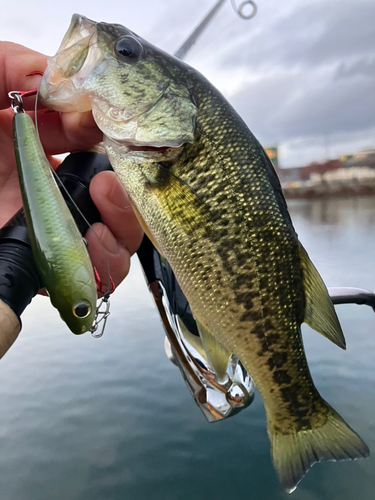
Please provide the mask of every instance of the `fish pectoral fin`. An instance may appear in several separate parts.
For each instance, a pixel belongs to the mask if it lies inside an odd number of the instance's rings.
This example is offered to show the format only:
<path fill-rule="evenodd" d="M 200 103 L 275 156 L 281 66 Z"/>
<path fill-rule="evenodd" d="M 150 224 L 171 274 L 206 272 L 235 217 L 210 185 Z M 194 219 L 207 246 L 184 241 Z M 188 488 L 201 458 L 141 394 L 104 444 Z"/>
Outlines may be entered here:
<path fill-rule="evenodd" d="M 317 270 L 311 261 L 307 253 L 299 242 L 299 251 L 303 276 L 303 281 L 306 301 L 304 321 L 305 323 L 343 349 L 347 349 L 344 336 L 335 310 L 325 285 Z"/>
<path fill-rule="evenodd" d="M 181 318 L 178 315 L 177 318 L 183 337 L 207 362 L 207 357 L 201 338 L 194 334 L 190 332 L 190 331 L 183 322 Z"/>
<path fill-rule="evenodd" d="M 140 225 L 146 235 L 149 239 L 161 256 L 162 254 L 155 240 L 138 209 L 134 203 L 130 200 L 130 203 Z"/>
<path fill-rule="evenodd" d="M 231 353 L 219 342 L 211 331 L 199 321 L 196 319 L 198 330 L 202 341 L 202 345 L 206 353 L 207 359 L 217 376 L 217 381 L 220 383 L 225 383 L 228 378 L 226 371 Z"/>
<path fill-rule="evenodd" d="M 274 466 L 280 481 L 287 493 L 292 493 L 296 488 L 298 483 L 313 464 L 322 460 L 336 461 L 366 458 L 369 454 L 369 449 L 362 439 L 354 432 L 328 403 L 321 399 L 320 405 L 321 411 L 314 416 L 315 423 L 305 430 L 296 430 L 292 429 L 288 432 L 281 432 L 271 418 L 268 422 L 268 431 L 271 443 L 271 453 Z"/>

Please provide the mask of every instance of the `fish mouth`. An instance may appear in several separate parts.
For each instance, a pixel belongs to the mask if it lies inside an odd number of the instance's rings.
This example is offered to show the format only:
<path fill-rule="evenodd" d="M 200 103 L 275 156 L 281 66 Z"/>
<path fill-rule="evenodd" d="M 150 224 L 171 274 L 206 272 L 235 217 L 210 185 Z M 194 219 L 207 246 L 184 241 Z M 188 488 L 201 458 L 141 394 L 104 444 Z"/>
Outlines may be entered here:
<path fill-rule="evenodd" d="M 72 111 L 81 112 L 92 111 L 95 120 L 99 128 L 114 140 L 128 140 L 134 136 L 138 119 L 155 105 L 154 103 L 144 105 L 141 111 L 124 108 L 119 108 L 112 104 L 101 94 L 99 98 L 84 88 L 85 82 L 93 71 L 103 72 L 108 64 L 105 60 L 98 43 L 98 33 L 103 23 L 98 23 L 78 14 L 73 14 L 69 27 L 56 54 L 47 61 L 48 65 L 41 82 L 39 89 L 39 98 L 42 104 L 55 111 L 67 112 Z M 162 98 L 165 90 L 164 88 L 159 97 Z"/>
<path fill-rule="evenodd" d="M 108 155 L 108 149 L 116 151 L 116 154 L 126 157 L 140 160 L 141 161 L 159 161 L 157 162 L 173 161 L 179 157 L 183 150 L 184 145 L 167 146 L 161 145 L 154 145 L 146 143 L 136 143 L 129 141 L 120 141 L 114 140 L 109 137 L 104 135 L 104 145 Z"/>
<path fill-rule="evenodd" d="M 168 151 L 171 147 L 172 146 L 161 146 L 159 147 L 155 146 L 141 145 L 137 145 L 128 143 L 124 143 L 129 151 L 136 152 L 155 152 L 164 153 Z"/>
<path fill-rule="evenodd" d="M 73 14 L 70 25 L 63 39 L 57 52 L 63 51 L 68 48 L 84 39 L 93 35 L 96 31 L 96 27 L 97 23 L 95 21 L 91 20 L 86 17 L 79 14 Z"/>
<path fill-rule="evenodd" d="M 177 150 L 180 151 L 182 144 L 166 145 L 160 144 L 156 144 L 144 142 L 145 143 L 134 141 L 134 143 L 131 139 L 127 140 L 118 140 L 114 139 L 109 136 L 105 136 L 104 143 L 110 143 L 120 148 L 128 153 L 136 155 L 144 156 L 151 156 L 155 154 L 165 155 Z"/>
<path fill-rule="evenodd" d="M 94 66 L 98 64 L 101 58 L 100 51 L 96 50 L 88 50 L 94 47 L 97 42 L 97 23 L 79 14 L 73 14 L 70 25 L 65 35 L 55 56 L 51 57 L 47 62 L 47 68 L 42 79 L 39 90 L 39 97 L 42 103 L 49 108 L 58 111 L 75 111 L 82 112 L 91 110 L 91 102 L 87 95 L 82 91 L 80 91 L 81 85 Z"/>

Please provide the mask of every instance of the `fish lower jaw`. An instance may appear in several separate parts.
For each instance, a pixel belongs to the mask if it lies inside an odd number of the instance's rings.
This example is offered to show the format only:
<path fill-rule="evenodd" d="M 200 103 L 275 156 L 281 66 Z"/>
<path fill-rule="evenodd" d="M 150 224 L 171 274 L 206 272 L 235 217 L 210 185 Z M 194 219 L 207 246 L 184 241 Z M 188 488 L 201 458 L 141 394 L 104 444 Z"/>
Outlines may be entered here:
<path fill-rule="evenodd" d="M 77 93 L 76 87 L 72 84 L 71 80 L 60 77 L 60 83 L 53 85 L 50 81 L 50 74 L 56 75 L 47 68 L 40 85 L 39 90 L 38 98 L 42 104 L 52 110 L 62 112 L 82 112 L 91 111 L 92 107 L 90 99 L 81 93 Z"/>

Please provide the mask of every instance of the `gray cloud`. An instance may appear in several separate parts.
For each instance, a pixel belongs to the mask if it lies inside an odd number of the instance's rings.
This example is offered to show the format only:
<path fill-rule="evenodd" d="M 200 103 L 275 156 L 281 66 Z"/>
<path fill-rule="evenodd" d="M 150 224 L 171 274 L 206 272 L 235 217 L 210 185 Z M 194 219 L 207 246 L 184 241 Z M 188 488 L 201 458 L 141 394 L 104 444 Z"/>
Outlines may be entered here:
<path fill-rule="evenodd" d="M 341 131 L 356 131 L 360 129 L 366 129 L 374 126 L 375 95 L 373 79 L 359 77 L 354 83 L 347 79 L 339 81 L 332 76 L 325 76 L 320 73 L 311 71 L 303 77 L 288 74 L 266 77 L 244 89 L 230 99 L 236 109 L 241 109 L 241 113 L 246 122 L 267 140 L 287 140 L 291 138 L 315 134 L 328 134 Z"/>
<path fill-rule="evenodd" d="M 323 136 L 335 137 L 342 133 L 355 135 L 361 132 L 364 137 L 370 137 L 375 126 L 375 15 L 375 4 L 363 0 L 355 3 L 324 2 L 320 1 L 298 3 L 285 13 L 272 2 L 275 11 L 273 17 L 267 22 L 260 9 L 259 18 L 260 26 L 250 26 L 246 39 L 242 30 L 231 27 L 232 39 L 230 47 L 222 49 L 218 63 L 223 71 L 228 71 L 228 78 L 241 68 L 247 75 L 240 90 L 230 96 L 230 100 L 260 140 L 265 144 L 295 141 L 299 139 L 316 137 L 318 143 Z"/>
<path fill-rule="evenodd" d="M 335 76 L 337 79 L 346 78 L 359 77 L 357 76 L 363 77 L 363 76 L 374 79 L 375 77 L 375 54 L 374 56 L 360 57 L 354 61 L 349 63 L 341 63 L 337 69 Z"/>
<path fill-rule="evenodd" d="M 355 56 L 367 54 L 374 54 L 375 36 L 375 4 L 364 0 L 353 3 L 321 0 L 311 2 L 300 2 L 293 11 L 283 14 L 282 5 L 278 9 L 274 3 L 275 11 L 271 21 L 264 20 L 264 29 L 256 30 L 249 26 L 247 43 L 243 43 L 243 35 L 241 30 L 233 26 L 230 35 L 242 43 L 235 50 L 221 59 L 221 64 L 226 67 L 245 63 L 250 68 L 256 69 L 260 67 L 285 66 L 291 69 L 295 67 L 304 68 L 316 65 L 332 63 Z M 262 22 L 262 13 L 260 9 L 258 22 Z"/>
<path fill-rule="evenodd" d="M 374 98 L 371 99 L 371 88 L 366 88 L 364 92 L 367 96 L 367 101 L 358 95 L 351 102 L 346 100 L 346 93 L 344 88 L 339 92 L 322 89 L 308 95 L 303 94 L 291 96 L 288 87 L 288 80 L 283 82 L 283 88 L 279 85 L 277 91 L 280 93 L 273 93 L 270 86 L 253 93 L 251 99 L 247 100 L 249 93 L 245 91 L 241 94 L 235 96 L 232 102 L 235 108 L 241 110 L 241 114 L 251 130 L 264 145 L 270 145 L 279 144 L 284 152 L 281 164 L 285 166 L 300 166 L 312 161 L 325 159 L 324 142 L 328 141 L 331 146 L 331 152 L 337 156 L 341 154 L 353 152 L 364 147 L 375 147 L 375 128 L 373 113 L 375 106 Z M 286 94 L 285 98 L 278 99 L 282 93 Z M 305 148 L 308 143 L 309 149 Z M 344 136 L 345 140 L 340 139 Z"/>

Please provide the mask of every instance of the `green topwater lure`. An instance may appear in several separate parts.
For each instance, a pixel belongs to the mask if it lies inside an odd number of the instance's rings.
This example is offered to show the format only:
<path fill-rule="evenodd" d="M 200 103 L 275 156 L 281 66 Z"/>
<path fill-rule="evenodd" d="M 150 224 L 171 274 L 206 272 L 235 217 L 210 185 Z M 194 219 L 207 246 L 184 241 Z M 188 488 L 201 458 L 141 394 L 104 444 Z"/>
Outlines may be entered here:
<path fill-rule="evenodd" d="M 13 121 L 15 155 L 25 215 L 33 253 L 40 275 L 52 302 L 53 306 L 57 308 L 62 318 L 74 334 L 81 334 L 91 329 L 95 319 L 97 295 L 95 277 L 90 259 L 81 235 L 57 185 L 32 120 L 22 109 L 22 100 L 16 92 L 11 97 L 18 101 L 18 105 L 12 105 L 15 115 Z"/>

